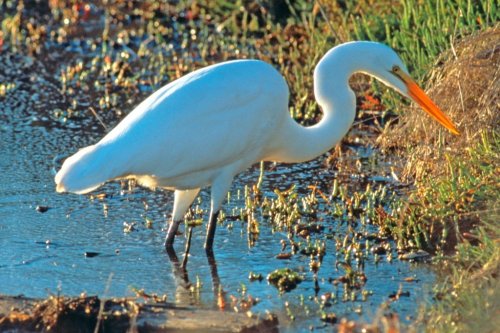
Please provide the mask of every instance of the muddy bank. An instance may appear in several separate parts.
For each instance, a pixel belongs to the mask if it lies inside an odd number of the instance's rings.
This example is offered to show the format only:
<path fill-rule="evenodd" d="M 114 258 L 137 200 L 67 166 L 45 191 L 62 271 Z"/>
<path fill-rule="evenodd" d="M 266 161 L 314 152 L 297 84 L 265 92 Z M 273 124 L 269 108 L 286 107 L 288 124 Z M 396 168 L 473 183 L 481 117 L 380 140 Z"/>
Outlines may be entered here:
<path fill-rule="evenodd" d="M 271 314 L 259 315 L 211 310 L 202 310 L 189 307 L 178 307 L 168 302 L 142 302 L 129 298 L 117 298 L 102 300 L 95 296 L 89 297 L 85 296 L 72 298 L 52 296 L 44 300 L 9 296 L 0 296 L 0 332 L 43 332 L 47 331 L 84 333 L 100 331 L 109 332 L 254 332 L 278 332 L 278 319 Z"/>

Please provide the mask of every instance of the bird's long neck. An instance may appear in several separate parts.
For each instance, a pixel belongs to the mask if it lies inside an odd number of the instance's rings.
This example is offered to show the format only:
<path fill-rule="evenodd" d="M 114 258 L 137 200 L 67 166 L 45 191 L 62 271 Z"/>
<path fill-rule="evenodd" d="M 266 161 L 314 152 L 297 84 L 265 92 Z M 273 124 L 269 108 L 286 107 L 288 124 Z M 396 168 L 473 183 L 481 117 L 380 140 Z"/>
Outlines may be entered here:
<path fill-rule="evenodd" d="M 354 121 L 356 112 L 355 96 L 349 85 L 349 78 L 353 73 L 362 69 L 355 66 L 362 61 L 358 59 L 353 59 L 337 48 L 333 48 L 323 57 L 316 67 L 314 74 L 314 91 L 315 97 L 323 112 L 322 120 L 313 126 L 307 127 L 302 126 L 289 117 L 282 137 L 280 151 L 274 155 L 274 160 L 285 162 L 303 162 L 314 158 L 326 152 L 339 142 L 348 131 Z"/>

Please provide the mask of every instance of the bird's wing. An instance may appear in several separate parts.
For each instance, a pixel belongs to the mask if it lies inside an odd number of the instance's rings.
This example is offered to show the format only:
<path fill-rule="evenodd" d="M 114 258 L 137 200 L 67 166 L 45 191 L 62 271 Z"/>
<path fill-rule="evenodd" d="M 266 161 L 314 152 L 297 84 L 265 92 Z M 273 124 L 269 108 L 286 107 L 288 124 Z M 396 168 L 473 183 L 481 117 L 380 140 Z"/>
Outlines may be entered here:
<path fill-rule="evenodd" d="M 258 159 L 281 116 L 287 116 L 288 88 L 282 76 L 268 64 L 258 61 L 233 61 L 205 68 L 194 72 L 165 86 L 145 100 L 99 143 L 106 147 L 110 162 L 114 164 L 120 174 L 153 175 L 160 178 L 170 178 L 193 172 L 217 168 L 239 161 L 246 165 L 253 163 Z"/>

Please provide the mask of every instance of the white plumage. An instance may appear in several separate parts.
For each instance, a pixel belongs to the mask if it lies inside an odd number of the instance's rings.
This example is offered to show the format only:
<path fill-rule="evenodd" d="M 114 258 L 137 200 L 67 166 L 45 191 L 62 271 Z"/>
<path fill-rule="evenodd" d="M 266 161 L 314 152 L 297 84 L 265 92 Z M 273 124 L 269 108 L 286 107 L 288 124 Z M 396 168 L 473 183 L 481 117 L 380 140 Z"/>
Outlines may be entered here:
<path fill-rule="evenodd" d="M 135 178 L 142 185 L 153 188 L 175 189 L 174 211 L 166 242 L 167 248 L 171 248 L 178 225 L 201 188 L 211 185 L 211 212 L 205 248 L 211 252 L 217 214 L 235 175 L 257 162 L 264 160 L 286 162 L 299 162 L 309 160 L 329 150 L 346 134 L 355 118 L 355 97 L 348 85 L 349 77 L 356 72 L 363 72 L 373 76 L 406 96 L 410 96 L 435 118 L 454 133 L 458 133 L 455 127 L 410 78 L 403 63 L 393 50 L 382 44 L 370 42 L 351 42 L 333 48 L 322 58 L 314 72 L 315 96 L 324 113 L 320 123 L 310 127 L 302 127 L 291 118 L 288 110 L 289 96 L 288 86 L 279 72 L 267 63 L 256 60 L 242 60 L 230 61 L 202 68 L 164 86 L 141 103 L 98 143 L 82 149 L 66 160 L 55 178 L 58 192 L 88 193 L 112 179 Z"/>

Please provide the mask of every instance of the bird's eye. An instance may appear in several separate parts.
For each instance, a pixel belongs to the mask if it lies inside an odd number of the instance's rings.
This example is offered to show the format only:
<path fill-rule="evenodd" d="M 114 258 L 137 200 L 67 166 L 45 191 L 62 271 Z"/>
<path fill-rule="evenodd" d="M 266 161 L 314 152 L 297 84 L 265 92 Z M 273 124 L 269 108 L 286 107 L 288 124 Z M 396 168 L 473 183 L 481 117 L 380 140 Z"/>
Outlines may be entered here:
<path fill-rule="evenodd" d="M 394 67 L 393 65 L 392 72 L 397 73 L 399 73 L 400 69 L 399 66 L 395 65 Z"/>

